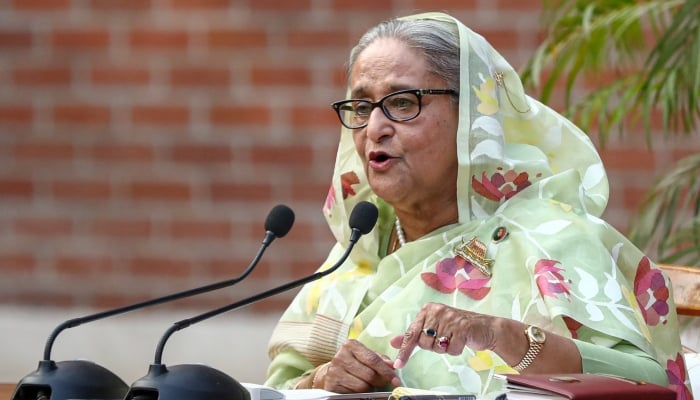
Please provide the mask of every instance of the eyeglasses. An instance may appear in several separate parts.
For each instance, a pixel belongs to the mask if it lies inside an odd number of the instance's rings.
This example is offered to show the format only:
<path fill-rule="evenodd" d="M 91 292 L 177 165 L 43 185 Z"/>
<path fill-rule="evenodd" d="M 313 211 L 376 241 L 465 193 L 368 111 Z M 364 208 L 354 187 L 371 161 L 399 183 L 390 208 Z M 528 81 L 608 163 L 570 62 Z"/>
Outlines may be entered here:
<path fill-rule="evenodd" d="M 371 114 L 375 107 L 380 107 L 387 118 L 393 121 L 398 122 L 408 121 L 415 118 L 420 114 L 421 108 L 421 98 L 425 95 L 449 95 L 458 96 L 458 92 L 451 89 L 408 89 L 391 93 L 376 102 L 358 99 L 352 99 L 339 101 L 332 103 L 332 106 L 338 114 L 341 124 L 350 129 L 358 129 L 367 126 Z"/>

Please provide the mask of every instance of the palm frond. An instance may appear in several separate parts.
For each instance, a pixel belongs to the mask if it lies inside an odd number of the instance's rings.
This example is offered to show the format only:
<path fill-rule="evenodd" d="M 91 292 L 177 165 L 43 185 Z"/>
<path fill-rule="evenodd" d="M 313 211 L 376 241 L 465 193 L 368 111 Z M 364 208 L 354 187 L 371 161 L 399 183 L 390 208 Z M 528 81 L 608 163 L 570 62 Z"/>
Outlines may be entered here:
<path fill-rule="evenodd" d="M 642 124 L 649 146 L 653 117 L 659 110 L 666 134 L 676 132 L 693 133 L 700 119 L 700 108 L 698 101 L 700 92 L 700 29 L 700 2 L 693 0 L 638 1 L 632 0 L 556 1 L 545 1 L 551 8 L 548 18 L 554 18 L 547 37 L 522 72 L 524 82 L 541 88 L 541 100 L 548 102 L 558 81 L 564 80 L 566 112 L 587 131 L 591 128 L 593 109 L 598 113 L 597 124 L 598 132 L 604 144 L 613 127 L 622 133 L 623 127 L 633 121 Z M 584 106 L 572 101 L 575 84 L 582 74 L 591 74 L 607 69 L 615 71 L 616 79 L 583 96 Z M 649 26 L 658 40 L 649 54 L 644 54 L 644 26 Z M 605 123 L 606 118 L 625 115 L 632 109 L 637 117 L 627 121 L 621 118 Z M 549 68 L 546 78 L 540 82 L 546 68 Z M 640 59 L 645 61 L 645 68 L 640 68 Z M 585 118 L 578 120 L 577 115 Z"/>
<path fill-rule="evenodd" d="M 641 205 L 638 215 L 631 227 L 629 235 L 631 240 L 640 247 L 656 248 L 657 255 L 662 262 L 676 263 L 680 262 L 689 265 L 700 265 L 700 154 L 693 154 L 682 159 L 676 164 L 675 168 L 658 181 L 646 195 Z"/>

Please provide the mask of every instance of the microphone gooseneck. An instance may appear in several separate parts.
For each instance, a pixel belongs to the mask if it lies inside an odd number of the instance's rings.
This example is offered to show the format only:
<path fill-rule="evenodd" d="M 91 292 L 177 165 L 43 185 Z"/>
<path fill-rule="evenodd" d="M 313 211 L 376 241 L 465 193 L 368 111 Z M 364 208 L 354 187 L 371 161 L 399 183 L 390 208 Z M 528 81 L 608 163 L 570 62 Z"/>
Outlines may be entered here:
<path fill-rule="evenodd" d="M 172 334 L 193 324 L 210 318 L 225 312 L 239 308 L 305 284 L 318 279 L 331 273 L 338 269 L 345 261 L 361 236 L 370 232 L 376 223 L 378 216 L 378 210 L 375 205 L 366 201 L 363 201 L 358 203 L 352 211 L 349 220 L 351 231 L 350 241 L 346 250 L 339 260 L 330 268 L 282 285 L 223 307 L 201 314 L 197 316 L 179 321 L 173 324 L 165 333 L 158 344 L 155 355 L 154 364 L 161 364 L 163 350 L 167 341 Z"/>
<path fill-rule="evenodd" d="M 25 376 L 18 384 L 11 400 L 35 400 L 47 395 L 53 400 L 75 399 L 79 398 L 102 399 L 122 398 L 128 390 L 128 386 L 118 377 L 108 370 L 94 363 L 84 360 L 77 360 L 58 362 L 51 361 L 51 351 L 57 337 L 64 330 L 97 320 L 139 309 L 231 286 L 241 281 L 249 275 L 258 263 L 266 249 L 276 237 L 282 237 L 288 233 L 294 221 L 294 213 L 288 206 L 278 205 L 271 210 L 265 222 L 266 234 L 255 257 L 242 274 L 235 278 L 126 306 L 68 320 L 58 325 L 48 337 L 44 350 L 44 357 L 40 362 L 36 371 Z"/>
<path fill-rule="evenodd" d="M 85 323 L 147 307 L 204 293 L 230 286 L 239 282 L 247 277 L 258 263 L 264 252 L 276 237 L 282 237 L 288 233 L 294 223 L 294 213 L 290 208 L 284 205 L 276 205 L 268 215 L 265 224 L 266 233 L 261 245 L 255 257 L 243 273 L 235 278 L 172 294 L 130 305 L 110 310 L 68 320 L 57 326 L 47 339 L 44 351 L 44 360 L 50 360 L 52 347 L 57 337 L 63 330 L 75 327 Z"/>

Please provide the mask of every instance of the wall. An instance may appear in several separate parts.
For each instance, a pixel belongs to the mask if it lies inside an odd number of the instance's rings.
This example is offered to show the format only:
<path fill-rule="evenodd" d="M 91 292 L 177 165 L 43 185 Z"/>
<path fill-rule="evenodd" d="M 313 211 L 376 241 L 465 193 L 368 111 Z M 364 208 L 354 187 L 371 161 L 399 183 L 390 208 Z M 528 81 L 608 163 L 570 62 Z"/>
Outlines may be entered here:
<path fill-rule="evenodd" d="M 516 68 L 523 65 L 539 41 L 540 1 L 440 0 L 8 0 L 0 3 L 0 305 L 28 308 L 27 319 L 32 317 L 31 307 L 55 307 L 54 320 L 74 316 L 73 308 L 101 309 L 118 306 L 236 276 L 250 262 L 262 239 L 265 216 L 274 205 L 284 203 L 296 210 L 296 223 L 289 235 L 275 242 L 245 285 L 162 307 L 162 311 L 215 307 L 312 272 L 322 261 L 333 241 L 320 212 L 329 185 L 339 127 L 329 103 L 343 97 L 344 63 L 350 47 L 367 27 L 391 16 L 429 10 L 446 10 L 489 39 Z M 683 151 L 700 150 L 698 145 L 657 140 L 654 154 L 648 151 L 639 134 L 625 140 L 614 140 L 603 154 L 614 187 L 608 217 L 622 231 L 653 176 L 667 168 Z M 260 302 L 246 312 L 279 313 L 292 293 Z M 37 333 L 43 340 L 49 325 Z M 38 358 L 41 338 L 33 352 Z M 13 346 L 10 337 L 1 346 Z"/>

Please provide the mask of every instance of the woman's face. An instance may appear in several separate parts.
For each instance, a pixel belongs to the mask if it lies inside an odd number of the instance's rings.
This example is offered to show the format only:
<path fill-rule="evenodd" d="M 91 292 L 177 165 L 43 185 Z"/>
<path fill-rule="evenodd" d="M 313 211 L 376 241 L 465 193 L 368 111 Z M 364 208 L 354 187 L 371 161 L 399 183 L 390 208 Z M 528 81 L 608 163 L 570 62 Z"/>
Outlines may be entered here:
<path fill-rule="evenodd" d="M 372 191 L 396 208 L 417 211 L 423 210 L 428 212 L 435 207 L 444 207 L 454 204 L 456 197 L 457 164 L 456 147 L 456 135 L 458 120 L 458 109 L 451 95 L 424 95 L 421 100 L 422 108 L 417 118 L 409 121 L 395 122 L 387 118 L 379 107 L 373 108 L 366 127 L 352 131 L 356 149 L 364 165 Z M 351 98 L 377 101 L 390 93 L 405 89 L 447 89 L 444 80 L 428 72 L 426 60 L 419 51 L 410 48 L 398 39 L 383 38 L 375 41 L 359 55 L 350 73 Z"/>

